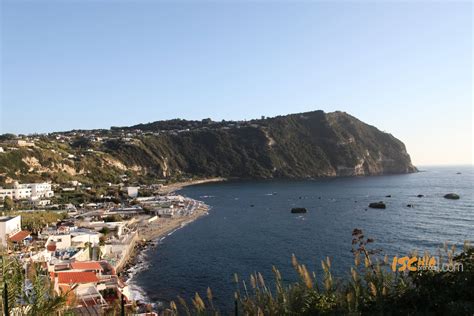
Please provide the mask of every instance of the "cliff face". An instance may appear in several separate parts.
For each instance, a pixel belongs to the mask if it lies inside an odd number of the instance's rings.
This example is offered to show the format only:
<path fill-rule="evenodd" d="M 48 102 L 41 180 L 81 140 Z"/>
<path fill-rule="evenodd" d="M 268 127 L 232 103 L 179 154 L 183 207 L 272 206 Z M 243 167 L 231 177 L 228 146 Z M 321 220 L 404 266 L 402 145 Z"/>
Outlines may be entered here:
<path fill-rule="evenodd" d="M 277 175 L 305 177 L 322 176 L 340 176 L 373 175 L 397 173 L 405 173 L 417 171 L 413 166 L 403 143 L 391 135 L 380 131 L 375 127 L 368 125 L 345 113 L 337 112 L 326 114 L 322 111 L 312 112 L 271 119 L 268 125 L 269 136 L 276 140 L 271 149 Z"/>
<path fill-rule="evenodd" d="M 188 174 L 202 176 L 242 177 L 251 178 L 269 178 L 276 177 L 299 178 L 335 176 L 373 175 L 415 172 L 416 168 L 412 165 L 403 143 L 391 135 L 380 131 L 343 112 L 325 113 L 321 111 L 311 112 L 250 121 L 244 127 L 232 122 L 217 128 L 203 128 L 175 134 L 143 137 L 140 145 L 134 149 L 130 146 L 121 146 L 117 144 L 109 148 L 108 152 L 124 163 L 143 167 L 147 171 L 166 177 L 178 174 Z M 141 130 L 156 131 L 163 127 L 159 122 L 137 125 Z M 123 153 L 135 151 L 140 153 L 135 155 L 126 155 L 127 159 L 123 161 Z"/>
<path fill-rule="evenodd" d="M 178 178 L 182 176 L 210 177 L 214 176 L 248 178 L 305 178 L 335 176 L 373 175 L 416 172 L 416 168 L 412 165 L 403 143 L 391 135 L 380 131 L 343 112 L 324 113 L 322 110 L 245 122 L 225 122 L 172 120 L 106 130 L 57 133 L 37 139 L 35 148 L 14 150 L 0 155 L 0 175 L 4 182 L 9 179 L 28 180 L 50 179 L 59 182 L 75 179 L 91 183 L 120 181 L 120 176 L 125 174 L 132 179 Z"/>

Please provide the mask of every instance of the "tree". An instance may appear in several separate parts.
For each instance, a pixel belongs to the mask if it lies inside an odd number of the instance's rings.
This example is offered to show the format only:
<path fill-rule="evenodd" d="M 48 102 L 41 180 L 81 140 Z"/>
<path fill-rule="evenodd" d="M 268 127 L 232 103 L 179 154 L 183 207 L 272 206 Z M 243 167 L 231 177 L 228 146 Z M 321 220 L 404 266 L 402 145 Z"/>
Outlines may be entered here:
<path fill-rule="evenodd" d="M 12 210 L 14 206 L 14 203 L 12 199 L 8 196 L 7 195 L 4 199 L 3 206 L 4 210 Z"/>
<path fill-rule="evenodd" d="M 99 246 L 105 246 L 106 242 L 105 244 L 106 240 L 104 236 L 101 236 L 99 239 Z"/>
<path fill-rule="evenodd" d="M 91 242 L 86 242 L 84 245 L 86 250 L 87 248 L 89 252 L 89 260 L 92 260 L 93 254 L 93 247 Z"/>
<path fill-rule="evenodd" d="M 0 141 L 7 141 L 16 139 L 18 137 L 14 134 L 9 133 L 5 134 L 1 134 L 0 137 Z"/>
<path fill-rule="evenodd" d="M 106 226 L 104 226 L 99 232 L 105 235 L 108 235 L 110 233 L 110 229 Z"/>
<path fill-rule="evenodd" d="M 66 302 L 66 294 L 62 295 L 58 295 L 54 290 L 54 286 L 50 280 L 47 271 L 44 271 L 39 264 L 35 264 L 28 265 L 27 270 L 23 268 L 22 263 L 15 258 L 3 257 L 6 262 L 7 269 L 4 276 L 8 293 L 8 304 L 10 312 L 14 309 L 21 315 L 27 316 L 42 315 L 55 315 L 64 309 Z M 2 300 L 1 304 L 3 309 L 4 302 Z"/>
<path fill-rule="evenodd" d="M 92 141 L 89 139 L 85 137 L 81 137 L 72 142 L 71 147 L 75 148 L 76 149 L 87 149 L 92 147 Z"/>
<path fill-rule="evenodd" d="M 22 213 L 22 228 L 28 230 L 35 234 L 39 232 L 47 225 L 56 225 L 57 222 L 65 218 L 67 214 L 66 213 L 48 212 L 41 211 L 41 212 Z"/>

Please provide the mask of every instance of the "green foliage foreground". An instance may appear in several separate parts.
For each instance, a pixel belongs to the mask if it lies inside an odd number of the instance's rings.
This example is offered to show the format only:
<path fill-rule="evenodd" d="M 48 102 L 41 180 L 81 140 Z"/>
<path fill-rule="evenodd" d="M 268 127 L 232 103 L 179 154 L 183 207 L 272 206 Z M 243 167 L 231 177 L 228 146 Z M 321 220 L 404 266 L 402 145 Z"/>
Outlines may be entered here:
<path fill-rule="evenodd" d="M 53 284 L 50 279 L 48 273 L 38 264 L 32 263 L 25 266 L 18 260 L 4 255 L 2 265 L 2 299 L 0 303 L 0 315 L 4 315 L 6 299 L 9 312 L 11 316 L 57 315 L 65 309 L 66 300 L 66 296 L 55 293 Z"/>
<path fill-rule="evenodd" d="M 305 265 L 300 264 L 293 255 L 292 264 L 299 277 L 298 281 L 292 284 L 285 285 L 279 270 L 273 267 L 275 279 L 272 287 L 268 286 L 260 273 L 251 275 L 249 284 L 235 276 L 237 287 L 235 298 L 236 314 L 243 315 L 389 315 L 474 315 L 474 249 L 466 243 L 463 251 L 455 256 L 455 248 L 445 248 L 443 253 L 439 253 L 440 263 L 451 265 L 462 264 L 462 270 L 449 272 L 430 270 L 394 272 L 389 267 L 390 262 L 386 256 L 383 260 L 377 260 L 378 252 L 370 247 L 373 240 L 365 238 L 361 230 L 356 229 L 353 233 L 354 266 L 350 270 L 351 277 L 345 281 L 336 281 L 331 274 L 331 263 L 329 258 L 322 262 L 323 274 L 321 279 L 317 279 L 314 272 L 310 273 Z M 197 293 L 190 305 L 183 299 L 178 297 L 179 305 L 172 301 L 165 315 L 220 315 L 213 303 L 212 291 L 208 289 L 206 303 Z"/>

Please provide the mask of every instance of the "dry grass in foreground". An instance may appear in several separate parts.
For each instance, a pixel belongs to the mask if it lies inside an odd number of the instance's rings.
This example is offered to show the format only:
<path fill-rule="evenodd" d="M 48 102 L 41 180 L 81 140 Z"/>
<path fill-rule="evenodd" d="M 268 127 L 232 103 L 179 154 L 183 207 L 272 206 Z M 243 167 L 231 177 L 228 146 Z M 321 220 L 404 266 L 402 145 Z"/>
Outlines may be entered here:
<path fill-rule="evenodd" d="M 234 315 L 378 315 L 474 315 L 474 249 L 466 242 L 463 251 L 456 254 L 454 246 L 450 249 L 445 245 L 444 250 L 439 252 L 439 263 L 453 266 L 462 264 L 462 270 L 447 272 L 430 270 L 394 272 L 390 269 L 388 257 L 380 258 L 379 251 L 372 248 L 373 239 L 364 237 L 362 230 L 354 229 L 353 236 L 354 265 L 350 270 L 349 280 L 336 281 L 331 274 L 331 263 L 329 258 L 322 262 L 323 274 L 321 279 L 317 279 L 315 273 L 310 271 L 293 256 L 292 263 L 299 277 L 297 282 L 290 284 L 284 284 L 279 270 L 273 267 L 275 279 L 272 286 L 267 285 L 262 275 L 258 273 L 250 276 L 249 284 L 235 276 L 236 287 Z M 219 310 L 214 306 L 212 291 L 208 289 L 206 299 L 202 299 L 197 292 L 190 303 L 178 297 L 179 305 L 171 301 L 170 308 L 165 311 L 164 315 L 220 315 Z"/>

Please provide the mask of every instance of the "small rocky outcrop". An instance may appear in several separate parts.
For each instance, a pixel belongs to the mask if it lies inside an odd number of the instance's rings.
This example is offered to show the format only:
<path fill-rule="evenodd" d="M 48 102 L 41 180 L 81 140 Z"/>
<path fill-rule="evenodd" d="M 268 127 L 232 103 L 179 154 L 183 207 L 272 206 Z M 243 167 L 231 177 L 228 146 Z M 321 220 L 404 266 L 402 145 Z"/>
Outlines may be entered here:
<path fill-rule="evenodd" d="M 458 194 L 454 193 L 449 193 L 447 194 L 446 195 L 445 193 L 444 198 L 453 200 L 457 200 L 461 198 L 460 197 Z"/>
<path fill-rule="evenodd" d="M 307 211 L 307 209 L 305 208 L 300 207 L 296 207 L 291 209 L 291 213 L 306 213 Z"/>
<path fill-rule="evenodd" d="M 380 209 L 384 209 L 386 208 L 386 204 L 384 202 L 380 201 L 381 202 L 374 202 L 369 204 L 370 209 L 371 208 Z"/>

